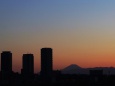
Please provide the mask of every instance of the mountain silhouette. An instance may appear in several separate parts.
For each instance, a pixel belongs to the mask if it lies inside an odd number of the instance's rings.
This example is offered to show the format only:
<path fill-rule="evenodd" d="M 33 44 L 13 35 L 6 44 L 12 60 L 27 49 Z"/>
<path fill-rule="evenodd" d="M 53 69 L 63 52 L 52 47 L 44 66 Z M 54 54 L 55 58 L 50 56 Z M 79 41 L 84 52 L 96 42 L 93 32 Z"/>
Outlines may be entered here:
<path fill-rule="evenodd" d="M 62 74 L 89 74 L 89 71 L 92 70 L 103 70 L 103 74 L 108 75 L 115 75 L 115 68 L 113 67 L 101 67 L 87 68 L 83 68 L 75 64 L 72 64 L 68 66 L 61 70 Z"/>
<path fill-rule="evenodd" d="M 75 64 L 72 64 L 68 66 L 67 67 L 61 70 L 62 74 L 86 74 L 87 73 L 86 69 L 83 68 Z"/>
<path fill-rule="evenodd" d="M 78 69 L 83 69 L 81 67 L 75 64 L 72 64 L 63 69 L 65 70 L 69 70 Z"/>

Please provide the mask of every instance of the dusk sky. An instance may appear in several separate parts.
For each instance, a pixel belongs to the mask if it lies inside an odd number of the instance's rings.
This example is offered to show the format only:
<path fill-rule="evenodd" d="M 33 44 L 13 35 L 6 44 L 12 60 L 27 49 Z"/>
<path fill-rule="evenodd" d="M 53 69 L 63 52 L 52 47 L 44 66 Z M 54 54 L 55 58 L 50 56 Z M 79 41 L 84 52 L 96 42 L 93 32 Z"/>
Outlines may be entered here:
<path fill-rule="evenodd" d="M 49 47 L 53 49 L 53 69 L 58 70 L 62 69 L 67 66 L 71 64 L 76 64 L 84 68 L 93 67 L 111 67 L 109 66 L 115 67 L 115 0 L 0 0 L 0 52 L 5 51 L 11 51 L 13 54 L 13 71 L 17 72 L 21 72 L 20 71 L 22 67 L 22 55 L 27 53 L 31 53 L 34 54 L 34 64 L 35 72 L 39 72 L 40 70 L 40 49 L 45 47 Z"/>

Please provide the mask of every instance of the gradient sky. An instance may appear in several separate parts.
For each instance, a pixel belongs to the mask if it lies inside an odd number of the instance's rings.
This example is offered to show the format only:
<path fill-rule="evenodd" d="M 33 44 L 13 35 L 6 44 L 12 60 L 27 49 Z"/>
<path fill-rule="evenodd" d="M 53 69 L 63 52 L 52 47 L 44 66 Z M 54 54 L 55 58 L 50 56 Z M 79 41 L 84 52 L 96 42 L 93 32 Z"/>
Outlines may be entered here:
<path fill-rule="evenodd" d="M 0 0 L 0 52 L 5 51 L 11 51 L 13 54 L 13 70 L 16 72 L 20 72 L 20 71 L 22 67 L 22 55 L 26 53 L 30 53 L 34 54 L 34 58 L 35 72 L 39 72 L 40 70 L 40 49 L 44 47 L 51 47 L 53 50 L 53 68 L 55 69 L 59 69 L 59 70 L 71 64 L 76 64 L 84 68 L 91 67 L 101 66 L 105 66 L 109 67 L 111 66 L 115 67 L 115 0 Z"/>

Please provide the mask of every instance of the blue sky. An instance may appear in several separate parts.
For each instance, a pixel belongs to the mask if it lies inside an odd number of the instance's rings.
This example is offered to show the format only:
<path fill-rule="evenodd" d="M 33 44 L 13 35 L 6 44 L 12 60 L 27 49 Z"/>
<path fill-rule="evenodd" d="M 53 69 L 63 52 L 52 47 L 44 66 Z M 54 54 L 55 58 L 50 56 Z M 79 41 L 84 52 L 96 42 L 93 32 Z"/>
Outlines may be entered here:
<path fill-rule="evenodd" d="M 88 25 L 91 23 L 104 18 L 112 18 L 112 17 L 114 13 L 114 5 L 115 1 L 113 0 L 76 0 L 39 0 L 1 0 L 0 3 L 0 10 L 1 16 L 0 14 L 1 24 L 1 29 L 4 28 L 4 29 L 8 28 L 11 29 L 15 29 L 20 27 L 24 29 L 25 28 L 31 29 L 33 26 L 33 28 L 40 27 L 45 29 L 49 27 L 49 28 L 55 26 L 53 27 L 65 26 L 68 24 L 71 26 L 81 23 L 80 24 L 90 23 Z M 101 24 L 103 22 L 102 20 Z M 53 29 L 55 29 L 54 27 Z"/>
<path fill-rule="evenodd" d="M 35 59 L 37 59 L 35 62 L 36 66 L 36 71 L 37 69 L 37 65 L 40 65 L 37 63 L 38 57 L 40 57 L 40 53 L 39 49 L 42 47 L 47 47 L 45 46 L 53 47 L 56 51 L 54 56 L 55 56 L 54 60 L 55 64 L 54 63 L 54 68 L 61 68 L 72 63 L 80 64 L 81 66 L 86 67 L 85 64 L 89 63 L 88 67 L 92 65 L 92 62 L 87 61 L 93 57 L 92 60 L 96 64 L 94 65 L 92 66 L 96 66 L 97 57 L 96 56 L 92 56 L 95 52 L 97 56 L 101 56 L 100 53 L 108 53 L 108 57 L 110 55 L 114 55 L 115 45 L 114 47 L 115 41 L 115 33 L 114 35 L 115 29 L 115 23 L 114 25 L 115 19 L 115 0 L 0 0 L 0 41 L 1 39 L 0 47 L 1 45 L 0 51 L 7 50 L 11 50 L 14 54 L 14 59 L 13 57 L 14 63 L 12 64 L 17 64 L 20 68 L 22 54 L 28 52 L 35 54 Z M 58 66 L 56 64 L 61 60 L 63 64 L 63 62 L 66 57 L 69 59 L 66 63 L 62 65 Z M 77 57 L 75 61 L 71 60 L 70 59 L 70 55 L 74 59 Z M 101 62 L 104 57 L 103 55 L 102 57 L 99 61 L 101 66 Z M 115 66 L 115 64 L 106 65 L 106 66 L 110 66 L 111 65 Z M 75 51 L 73 52 L 69 52 L 66 50 Z M 84 58 L 88 55 L 87 54 L 89 55 L 87 59 Z M 110 64 L 111 62 L 113 57 L 111 57 L 111 59 Z M 85 59 L 85 61 L 82 61 L 82 59 Z M 81 55 L 82 52 L 84 56 Z M 107 57 L 106 60 L 108 61 Z M 78 52 L 77 54 L 75 53 Z M 67 55 L 65 54 L 68 53 Z"/>

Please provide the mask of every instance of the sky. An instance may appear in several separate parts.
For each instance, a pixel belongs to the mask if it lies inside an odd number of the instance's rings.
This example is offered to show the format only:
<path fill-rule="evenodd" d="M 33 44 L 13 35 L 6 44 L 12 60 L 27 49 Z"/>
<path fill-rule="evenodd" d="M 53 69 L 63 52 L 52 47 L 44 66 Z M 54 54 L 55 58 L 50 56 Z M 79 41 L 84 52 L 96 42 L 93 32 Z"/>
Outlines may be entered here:
<path fill-rule="evenodd" d="M 58 70 L 62 69 L 71 64 L 76 64 L 84 68 L 93 67 L 115 67 L 115 12 L 115 0 L 0 0 L 0 52 L 5 51 L 11 51 L 13 55 L 12 60 L 13 58 L 13 71 L 17 72 L 21 72 L 20 71 L 22 67 L 22 55 L 27 53 L 31 53 L 34 54 L 34 69 L 37 74 L 40 70 L 40 49 L 44 47 L 49 47 L 53 49 L 53 68 L 54 70 Z"/>

